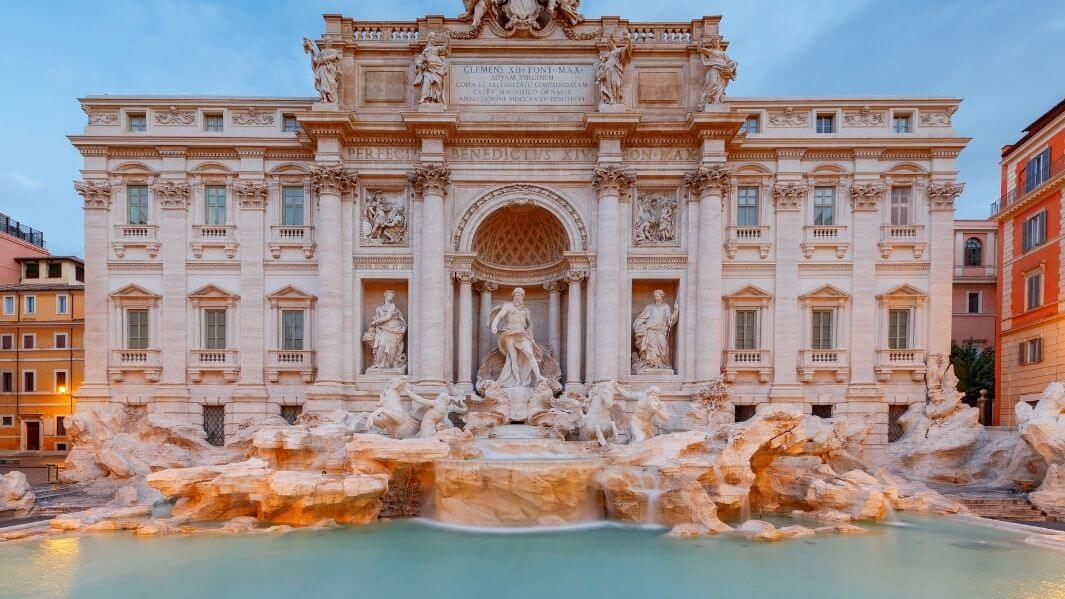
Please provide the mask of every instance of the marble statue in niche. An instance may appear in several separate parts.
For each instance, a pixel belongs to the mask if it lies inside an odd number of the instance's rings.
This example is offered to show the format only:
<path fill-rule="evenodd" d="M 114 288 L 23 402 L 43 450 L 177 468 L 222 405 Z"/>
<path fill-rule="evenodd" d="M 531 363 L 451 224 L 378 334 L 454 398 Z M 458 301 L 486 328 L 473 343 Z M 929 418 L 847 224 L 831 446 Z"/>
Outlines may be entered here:
<path fill-rule="evenodd" d="M 707 72 L 703 90 L 702 100 L 705 110 L 712 106 L 722 104 L 729 84 L 736 79 L 738 66 L 737 62 L 731 59 L 721 47 L 721 37 L 714 37 L 708 40 L 704 40 L 698 47 L 704 64 L 707 68 Z"/>
<path fill-rule="evenodd" d="M 303 45 L 305 52 L 310 55 L 315 78 L 315 88 L 319 94 L 321 103 L 338 103 L 341 74 L 340 68 L 341 52 L 328 46 L 323 50 L 309 39 L 304 37 Z"/>
<path fill-rule="evenodd" d="M 633 54 L 633 43 L 626 30 L 618 30 L 610 39 L 610 48 L 600 52 L 597 66 L 595 79 L 599 87 L 600 107 L 623 105 L 624 72 Z"/>
<path fill-rule="evenodd" d="M 368 197 L 363 208 L 362 236 L 363 240 L 371 245 L 402 245 L 406 243 L 408 226 L 406 199 L 400 193 L 390 193 L 380 190 L 368 191 Z"/>
<path fill-rule="evenodd" d="M 383 303 L 376 308 L 363 339 L 370 345 L 372 353 L 372 363 L 366 372 L 371 373 L 405 373 L 407 364 L 407 357 L 404 351 L 404 342 L 407 329 L 407 323 L 402 312 L 395 302 L 396 296 L 395 291 L 389 290 L 384 292 Z"/>
<path fill-rule="evenodd" d="M 637 200 L 634 213 L 633 238 L 636 245 L 641 246 L 670 245 L 676 242 L 676 219 L 678 211 L 678 204 L 675 196 L 648 194 L 641 194 Z"/>
<path fill-rule="evenodd" d="M 434 32 L 430 32 L 427 37 L 426 46 L 415 59 L 415 67 L 417 75 L 413 83 L 415 87 L 420 86 L 421 90 L 419 104 L 444 106 L 443 98 L 444 90 L 444 80 L 448 73 L 447 57 L 450 53 L 450 39 L 447 35 L 439 36 Z"/>
<path fill-rule="evenodd" d="M 525 292 L 522 288 L 515 288 L 512 301 L 503 303 L 492 310 L 490 327 L 492 333 L 498 335 L 498 347 L 504 358 L 503 366 L 496 381 L 506 387 L 522 387 L 531 388 L 545 378 L 540 370 L 539 363 L 542 359 L 542 351 L 536 343 L 533 334 L 533 324 L 529 310 L 524 304 Z"/>
<path fill-rule="evenodd" d="M 633 369 L 637 374 L 656 373 L 664 373 L 673 374 L 669 345 L 669 333 L 679 318 L 679 298 L 675 301 L 672 307 L 665 303 L 666 294 L 662 289 L 653 292 L 654 301 L 646 306 L 633 323 L 636 351 L 633 355 Z"/>

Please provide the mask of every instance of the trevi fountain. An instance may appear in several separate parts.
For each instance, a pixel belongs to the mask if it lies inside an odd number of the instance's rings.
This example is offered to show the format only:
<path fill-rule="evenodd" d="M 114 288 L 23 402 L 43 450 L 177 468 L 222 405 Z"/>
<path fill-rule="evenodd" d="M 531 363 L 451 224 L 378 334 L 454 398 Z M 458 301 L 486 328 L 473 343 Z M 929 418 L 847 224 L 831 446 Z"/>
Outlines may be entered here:
<path fill-rule="evenodd" d="M 240 258 L 240 297 L 217 285 L 189 295 L 191 306 L 240 306 L 240 327 L 239 368 L 188 363 L 174 376 L 172 347 L 106 350 L 114 323 L 92 322 L 101 340 L 99 381 L 90 372 L 67 430 L 74 444 L 61 475 L 94 501 L 41 526 L 0 532 L 0 597 L 563 596 L 659 597 L 740 596 L 838 597 L 1059 596 L 1065 593 L 1064 540 L 1050 531 L 980 519 L 952 496 L 955 490 L 1032 483 L 1031 502 L 1046 513 L 1065 518 L 1065 385 L 1053 384 L 1036 405 L 1018 405 L 1018 431 L 992 438 L 963 399 L 942 348 L 937 284 L 909 258 L 941 264 L 940 245 L 895 247 L 893 262 L 877 263 L 860 238 L 808 237 L 797 226 L 805 188 L 847 189 L 859 230 L 879 181 L 852 181 L 835 169 L 801 174 L 800 154 L 766 152 L 753 132 L 734 138 L 749 113 L 796 140 L 811 110 L 724 97 L 738 70 L 712 18 L 677 24 L 635 24 L 612 17 L 585 19 L 576 0 L 469 0 L 461 18 L 428 17 L 411 23 L 364 23 L 327 15 L 327 36 L 307 42 L 319 100 L 297 110 L 300 144 L 318 140 L 317 158 L 359 156 L 342 145 L 379 116 L 401 111 L 419 139 L 422 163 L 409 182 L 422 196 L 411 205 L 388 177 L 390 155 L 358 175 L 369 185 L 356 210 L 327 212 L 327 200 L 349 192 L 340 166 L 321 167 L 307 179 L 320 200 L 315 245 L 298 225 L 278 226 L 287 239 L 244 237 L 246 215 L 263 228 L 262 201 L 278 189 L 219 178 L 241 197 L 240 254 L 255 243 L 282 258 Z M 563 199 L 549 210 L 535 198 L 562 196 L 505 192 L 506 208 L 553 219 L 537 225 L 565 240 L 546 285 L 543 264 L 518 261 L 508 269 L 479 255 L 441 254 L 445 238 L 440 206 L 449 177 L 437 158 L 470 150 L 441 145 L 457 128 L 488 136 L 492 112 L 453 115 L 473 103 L 506 106 L 470 65 L 515 51 L 509 62 L 530 65 L 529 53 L 550 53 L 573 74 L 545 79 L 589 89 L 530 88 L 533 93 L 574 93 L 587 127 L 559 154 L 602 155 L 590 173 L 599 192 L 593 254 L 583 217 Z M 177 247 L 183 270 L 172 276 L 170 220 L 181 188 L 153 188 L 164 201 L 161 244 L 102 239 L 98 253 L 89 229 L 115 185 L 136 185 L 140 171 L 119 169 L 112 182 L 78 183 L 86 202 L 87 268 L 102 270 L 86 292 L 119 309 L 148 309 L 152 328 L 185 318 L 184 297 L 172 304 L 169 287 L 200 276 Z M 263 353 L 263 325 L 245 316 L 264 309 L 263 263 L 268 281 L 297 261 L 315 259 L 317 295 L 299 290 L 307 275 L 268 297 L 287 346 Z M 877 332 L 861 314 L 882 304 L 913 306 L 918 350 L 876 357 Z M 693 168 L 671 163 L 644 179 L 623 169 L 631 137 L 675 143 L 698 137 Z M 339 247 L 353 248 L 348 236 L 328 237 L 328 218 L 342 216 L 358 237 L 356 264 L 401 264 L 372 275 L 358 269 L 364 316 L 339 316 L 351 273 L 341 274 Z M 772 196 L 780 242 L 769 239 L 765 228 L 721 223 L 736 184 Z M 933 234 L 960 190 L 911 164 L 882 176 L 890 185 L 922 180 Z M 200 387 L 226 393 L 224 443 L 212 442 L 188 409 Z M 850 355 L 806 338 L 811 311 L 854 319 Z M 142 251 L 163 256 L 161 292 L 117 267 Z M 0 506 L 30 513 L 35 500 L 24 479 L 7 474 L 0 485 Z M 887 444 L 887 404 L 891 396 L 908 398 L 899 439 Z M 302 390 L 308 399 L 294 420 L 281 417 L 274 390 Z M 294 336 L 293 308 L 312 311 L 315 353 Z M 554 159 L 549 132 L 517 119 L 547 161 Z M 416 278 L 387 274 L 409 268 L 396 253 L 417 241 Z M 871 296 L 882 272 L 904 272 L 880 300 Z M 825 286 L 827 266 L 845 258 L 846 279 Z M 876 127 L 868 106 L 844 119 L 854 127 Z M 929 105 L 929 127 L 949 126 L 949 111 Z M 449 299 L 445 261 L 460 287 L 456 308 Z M 810 271 L 819 283 L 805 291 L 787 287 Z M 561 280 L 570 282 L 565 316 L 554 293 Z M 630 217 L 631 241 L 606 233 Z M 230 231 L 199 250 L 226 252 Z M 780 158 L 777 181 L 755 161 Z M 277 176 L 277 186 L 303 182 L 293 169 Z M 831 400 L 832 414 L 815 415 L 809 405 Z M 471 281 L 486 289 L 474 315 Z M 534 157 L 528 167 L 542 175 L 554 167 Z M 666 109 L 684 112 L 679 136 Z M 103 171 L 87 155 L 86 178 Z M 88 107 L 91 129 L 107 119 Z M 321 140 L 334 125 L 343 144 Z M 358 110 L 344 112 L 360 84 Z M 109 278 L 116 293 L 92 287 Z M 772 243 L 797 243 L 776 255 Z M 587 279 L 587 314 L 579 290 Z"/>

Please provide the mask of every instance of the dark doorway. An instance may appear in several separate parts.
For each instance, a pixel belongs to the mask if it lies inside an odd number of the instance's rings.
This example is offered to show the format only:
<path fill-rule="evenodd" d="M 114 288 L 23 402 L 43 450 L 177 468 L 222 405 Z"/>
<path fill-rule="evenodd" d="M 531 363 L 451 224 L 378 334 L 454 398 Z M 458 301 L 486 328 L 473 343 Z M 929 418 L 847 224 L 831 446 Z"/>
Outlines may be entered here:
<path fill-rule="evenodd" d="M 25 421 L 27 438 L 26 441 L 26 451 L 39 451 L 41 448 L 41 441 L 40 434 L 41 430 L 39 421 Z"/>

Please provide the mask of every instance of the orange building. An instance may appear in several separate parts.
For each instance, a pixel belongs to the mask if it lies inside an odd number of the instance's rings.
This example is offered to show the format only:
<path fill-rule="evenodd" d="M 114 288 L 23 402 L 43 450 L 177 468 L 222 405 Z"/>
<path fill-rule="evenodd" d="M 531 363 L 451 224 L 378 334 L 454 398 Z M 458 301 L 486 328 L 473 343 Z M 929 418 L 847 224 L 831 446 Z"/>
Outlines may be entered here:
<path fill-rule="evenodd" d="M 58 452 L 66 451 L 68 447 L 63 418 L 74 412 L 72 393 L 83 379 L 84 265 L 79 258 L 47 256 L 16 259 L 21 275 L 17 284 L 0 285 L 0 450 Z"/>
<path fill-rule="evenodd" d="M 17 259 L 25 257 L 47 257 L 49 253 L 45 248 L 43 233 L 12 219 L 5 214 L 0 213 L 0 285 L 17 283 L 22 275 Z"/>
<path fill-rule="evenodd" d="M 1049 382 L 1062 379 L 1065 374 L 1065 288 L 1061 283 L 1065 240 L 1062 236 L 1063 212 L 1062 189 L 1065 185 L 1065 104 L 1064 100 L 1027 127 L 1022 138 L 1002 150 L 1002 199 L 991 208 L 999 227 L 999 265 L 1000 313 L 997 370 L 997 424 L 1014 424 L 1014 407 L 1018 401 L 1036 401 Z"/>

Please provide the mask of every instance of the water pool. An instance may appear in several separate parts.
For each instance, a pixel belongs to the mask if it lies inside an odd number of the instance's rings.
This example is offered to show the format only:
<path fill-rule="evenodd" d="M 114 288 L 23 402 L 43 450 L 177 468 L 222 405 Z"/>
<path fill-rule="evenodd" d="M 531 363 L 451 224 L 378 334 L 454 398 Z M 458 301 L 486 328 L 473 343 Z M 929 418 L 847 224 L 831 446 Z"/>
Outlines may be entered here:
<path fill-rule="evenodd" d="M 777 543 L 760 543 L 731 538 L 673 539 L 652 531 L 620 527 L 542 534 L 482 534 L 442 529 L 408 521 L 323 531 L 303 531 L 281 536 L 178 536 L 144 540 L 125 534 L 58 537 L 41 542 L 0 544 L 0 597 L 89 599 L 217 597 L 229 599 L 285 597 L 425 598 L 598 597 L 698 598 L 715 597 L 860 597 L 864 598 L 965 597 L 1065 597 L 1065 554 L 1026 545 L 1014 534 L 930 518 L 908 518 L 909 527 L 871 526 L 872 534 L 856 536 L 820 536 Z"/>

